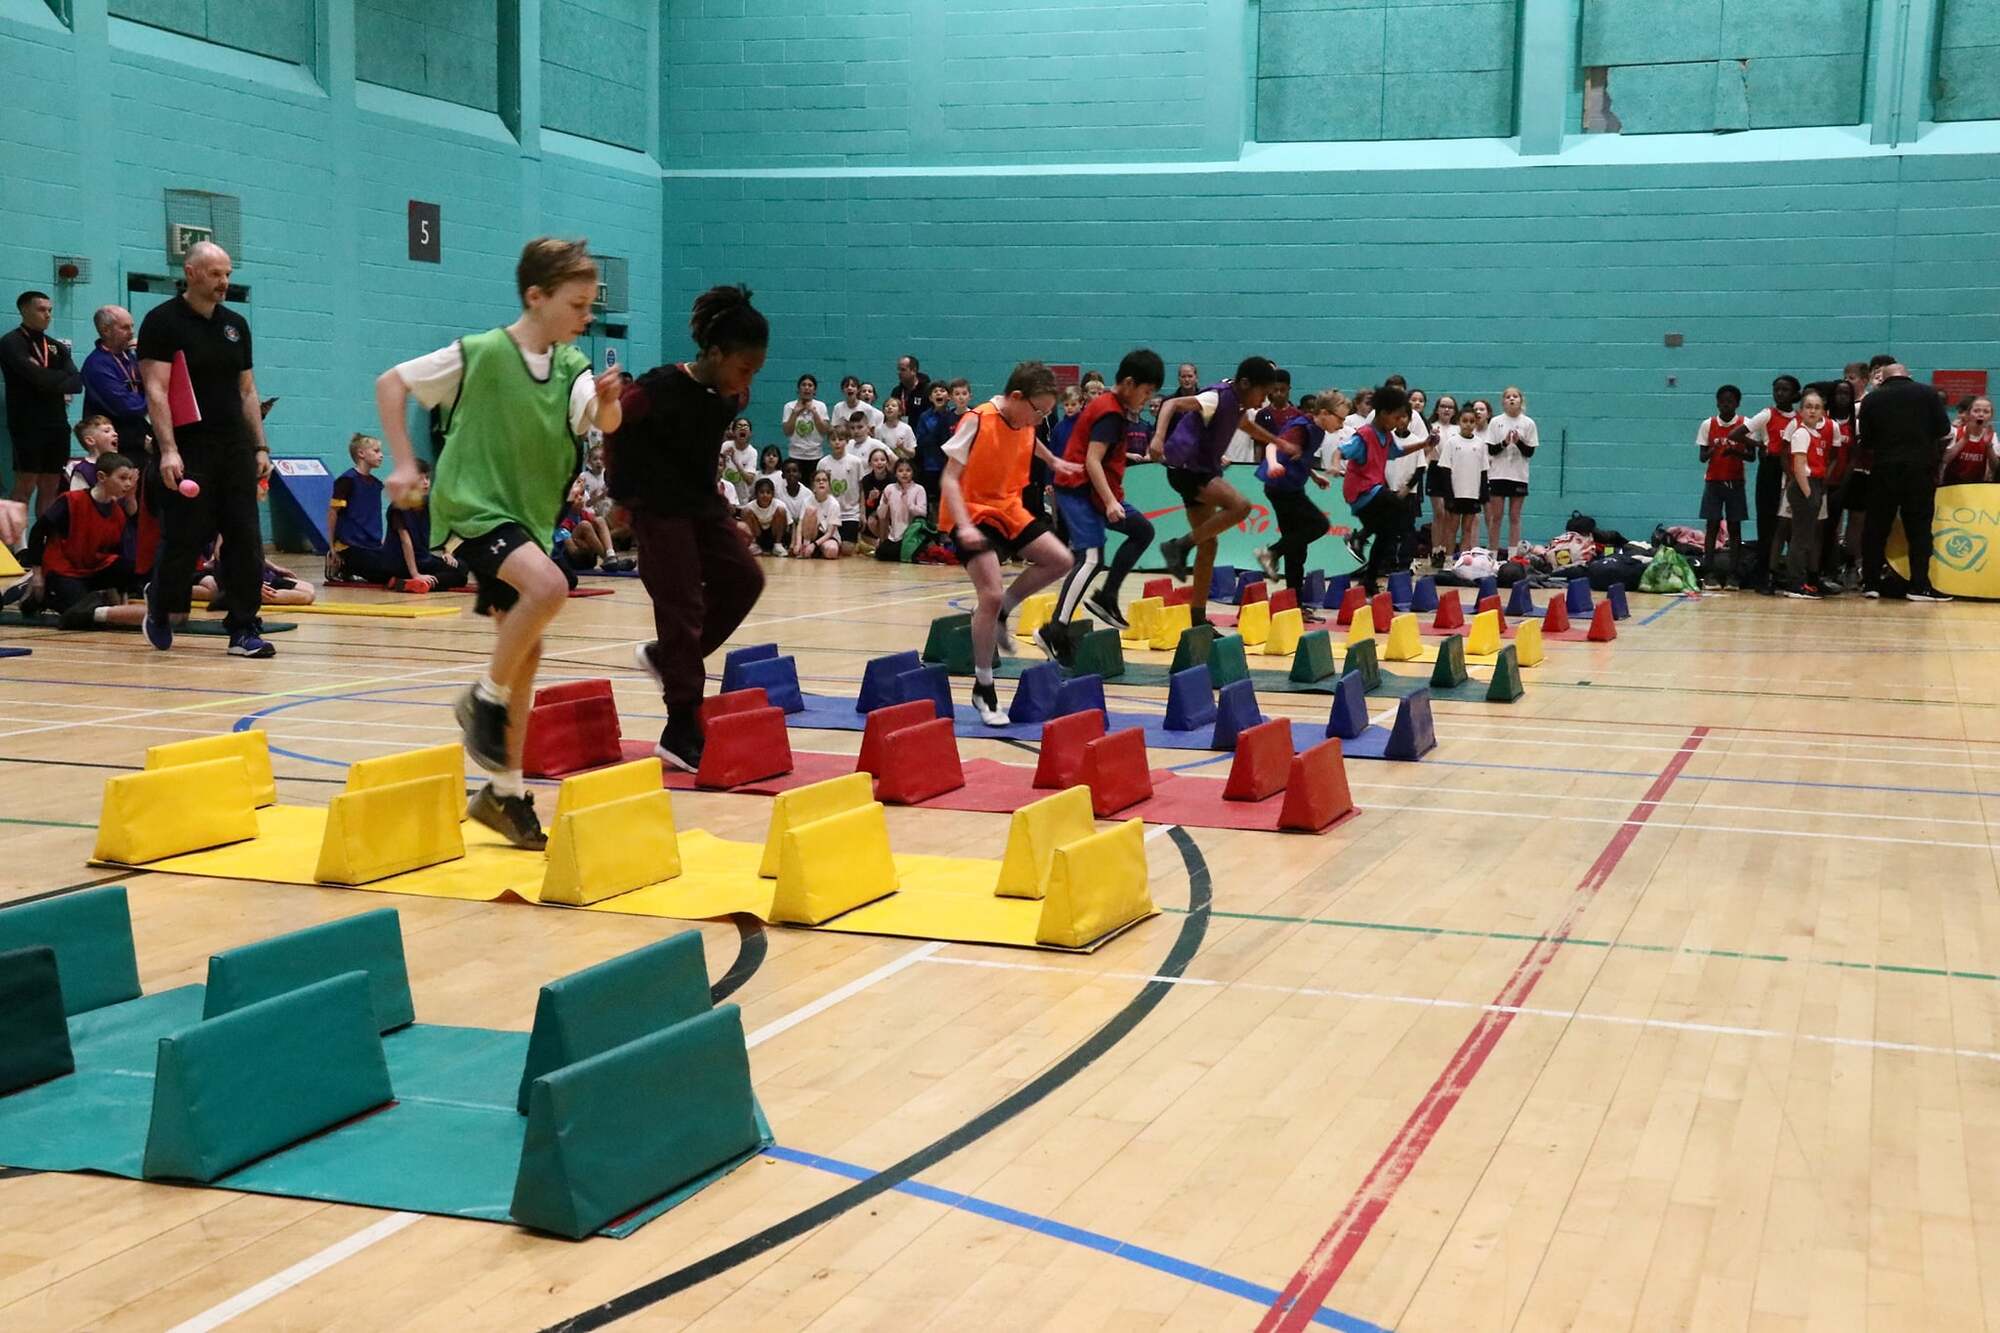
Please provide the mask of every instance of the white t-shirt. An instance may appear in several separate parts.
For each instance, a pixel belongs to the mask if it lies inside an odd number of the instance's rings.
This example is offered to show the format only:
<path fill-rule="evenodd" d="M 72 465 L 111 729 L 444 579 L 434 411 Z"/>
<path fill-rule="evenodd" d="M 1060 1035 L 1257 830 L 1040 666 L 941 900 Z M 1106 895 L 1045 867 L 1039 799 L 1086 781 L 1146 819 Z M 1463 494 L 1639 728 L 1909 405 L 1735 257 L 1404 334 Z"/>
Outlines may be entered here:
<path fill-rule="evenodd" d="M 914 458 L 917 443 L 914 431 L 907 421 L 899 421 L 892 427 L 885 422 L 878 425 L 873 432 L 875 439 L 889 446 L 892 451 L 892 463 L 894 458 Z"/>
<path fill-rule="evenodd" d="M 812 491 L 803 485 L 795 492 L 788 492 L 782 479 L 777 482 L 777 501 L 785 507 L 791 519 L 795 523 L 801 519 L 808 505 L 813 502 Z"/>
<path fill-rule="evenodd" d="M 784 488 L 782 469 L 763 473 L 752 481 L 752 488 L 754 492 L 755 480 L 769 480 L 772 484 L 775 495 L 782 497 Z"/>
<path fill-rule="evenodd" d="M 758 451 L 754 445 L 745 445 L 740 448 L 732 448 L 725 444 L 722 451 L 724 462 L 724 480 L 734 488 L 737 503 L 748 505 L 751 501 L 758 461 Z"/>
<path fill-rule="evenodd" d="M 1421 449 L 1389 459 L 1385 467 L 1385 482 L 1394 493 L 1406 494 L 1413 489 L 1417 474 L 1428 464 Z M 1394 436 L 1399 447 L 1406 447 L 1413 443 L 1429 442 L 1431 436 L 1428 424 L 1414 414 L 1405 429 Z"/>
<path fill-rule="evenodd" d="M 858 402 L 850 407 L 843 398 L 828 405 L 828 410 L 833 420 L 845 423 L 856 411 L 865 415 L 868 433 L 872 435 L 881 424 L 883 419 L 883 413 L 873 405 L 863 402 Z"/>
<path fill-rule="evenodd" d="M 814 511 L 817 515 L 818 538 L 838 538 L 840 525 L 842 521 L 842 511 L 839 501 L 830 495 L 824 502 L 813 502 Z"/>
<path fill-rule="evenodd" d="M 1511 443 L 1493 455 L 1489 471 L 1493 480 L 1525 483 L 1529 481 L 1530 459 Z M 1513 416 L 1503 414 L 1492 418 L 1487 429 L 1488 437 L 1494 444 L 1507 439 L 1510 433 L 1517 434 L 1521 442 L 1532 448 L 1538 444 L 1538 429 L 1533 419 L 1525 415 Z"/>
<path fill-rule="evenodd" d="M 463 376 L 464 362 L 460 345 L 455 341 L 435 351 L 403 362 L 394 367 L 398 377 L 416 400 L 428 410 L 454 400 Z M 571 387 L 569 406 L 571 431 L 579 436 L 594 423 L 596 380 L 591 369 L 585 369 Z M 531 376 L 545 382 L 551 371 L 552 349 L 538 354 L 520 348 L 520 355 Z"/>
<path fill-rule="evenodd" d="M 785 507 L 774 498 L 768 505 L 761 506 L 753 502 L 744 507 L 743 513 L 761 527 L 767 527 L 771 525 L 776 515 L 785 512 Z"/>
<path fill-rule="evenodd" d="M 587 512 L 597 517 L 607 518 L 613 506 L 608 495 L 607 481 L 601 471 L 594 473 L 586 467 L 579 475 L 579 483 L 583 507 Z"/>
<path fill-rule="evenodd" d="M 1480 493 L 1480 476 L 1488 470 L 1490 459 L 1485 435 L 1477 431 L 1469 438 L 1455 428 L 1445 438 L 1440 450 L 1441 460 L 1451 475 L 1452 498 L 1477 499 Z"/>
<path fill-rule="evenodd" d="M 841 517 L 848 522 L 858 520 L 861 515 L 861 481 L 867 470 L 866 464 L 850 449 L 840 458 L 829 456 L 819 460 L 816 471 L 828 476 L 831 498 L 838 501 Z"/>
<path fill-rule="evenodd" d="M 789 456 L 802 461 L 811 461 L 820 458 L 824 450 L 831 422 L 826 405 L 817 398 L 805 404 L 796 399 L 783 410 L 781 420 L 789 442 Z"/>
<path fill-rule="evenodd" d="M 913 482 L 906 486 L 895 482 L 884 490 L 882 502 L 886 507 L 889 516 L 887 534 L 889 540 L 896 541 L 901 539 L 913 518 L 921 518 L 927 513 L 927 495 L 922 486 Z"/>

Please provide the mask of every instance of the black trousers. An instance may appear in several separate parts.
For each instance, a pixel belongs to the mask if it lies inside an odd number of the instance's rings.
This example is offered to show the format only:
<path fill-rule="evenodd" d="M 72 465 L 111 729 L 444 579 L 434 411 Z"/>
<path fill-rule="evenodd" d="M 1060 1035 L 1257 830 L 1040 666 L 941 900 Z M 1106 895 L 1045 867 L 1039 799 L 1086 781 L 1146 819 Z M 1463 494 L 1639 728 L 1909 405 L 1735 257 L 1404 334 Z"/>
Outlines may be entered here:
<path fill-rule="evenodd" d="M 261 604 L 263 545 L 259 522 L 257 463 L 253 448 L 247 441 L 237 444 L 186 443 L 180 446 L 185 475 L 198 483 L 200 493 L 191 499 L 158 481 L 157 463 L 151 464 L 152 484 L 158 487 L 162 541 L 154 576 L 159 585 L 156 607 L 168 615 L 188 612 L 198 557 L 219 534 L 224 542 L 217 574 L 218 600 L 226 609 L 226 625 L 231 634 L 248 631 L 257 625 Z"/>
<path fill-rule="evenodd" d="M 1863 543 L 1863 567 L 1864 587 L 1880 589 L 1885 572 L 1885 547 L 1894 518 L 1901 517 L 1909 555 L 1909 587 L 1914 591 L 1931 591 L 1929 568 L 1933 544 L 1932 535 L 1936 486 L 1934 466 L 1877 463 L 1871 473 Z"/>
<path fill-rule="evenodd" d="M 1392 569 L 1401 544 L 1401 528 L 1407 520 L 1407 509 L 1402 498 L 1384 487 L 1352 518 L 1371 539 L 1368 558 L 1360 576 L 1371 597 L 1376 590 L 1377 581 Z"/>
<path fill-rule="evenodd" d="M 1738 571 L 1738 585 L 1749 586 L 1752 581 L 1766 581 L 1774 576 L 1779 524 L 1778 512 L 1784 489 L 1785 466 L 1781 459 L 1766 452 L 1760 455 L 1754 481 L 1754 507 L 1757 529 L 1757 565 L 1753 571 Z"/>
<path fill-rule="evenodd" d="M 1329 522 L 1325 515 L 1301 489 L 1266 487 L 1264 493 L 1276 520 L 1280 536 L 1271 549 L 1282 559 L 1287 586 L 1297 590 L 1303 583 L 1307 548 L 1329 530 Z"/>

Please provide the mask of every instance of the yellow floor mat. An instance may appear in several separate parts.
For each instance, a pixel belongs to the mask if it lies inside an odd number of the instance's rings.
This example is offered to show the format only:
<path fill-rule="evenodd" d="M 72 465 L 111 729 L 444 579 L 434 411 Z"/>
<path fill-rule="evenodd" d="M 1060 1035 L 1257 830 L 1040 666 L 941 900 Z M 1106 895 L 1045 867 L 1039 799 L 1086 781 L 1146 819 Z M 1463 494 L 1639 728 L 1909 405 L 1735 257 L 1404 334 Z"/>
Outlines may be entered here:
<path fill-rule="evenodd" d="M 324 602 L 307 605 L 290 605 L 270 608 L 274 613 L 288 618 L 294 615 L 334 615 L 402 619 L 458 616 L 462 608 L 448 605 L 389 602 L 376 603 L 346 602 Z"/>
<path fill-rule="evenodd" d="M 816 930 L 1046 949 L 1036 938 L 1042 905 L 1038 900 L 995 897 L 1000 861 L 899 853 L 893 857 L 902 887 L 896 894 L 835 917 Z M 747 912 L 769 922 L 775 881 L 758 877 L 763 844 L 725 840 L 696 828 L 678 832 L 682 875 L 577 910 L 696 920 Z M 314 878 L 328 814 L 324 808 L 277 805 L 258 810 L 259 837 L 251 841 L 146 863 L 149 872 L 323 887 Z M 471 901 L 513 899 L 538 905 L 547 856 L 513 848 L 484 826 L 468 820 L 463 826 L 466 851 L 464 858 L 359 886 L 359 890 Z M 1058 950 L 1086 953 L 1120 932 L 1112 931 L 1082 950 Z"/>

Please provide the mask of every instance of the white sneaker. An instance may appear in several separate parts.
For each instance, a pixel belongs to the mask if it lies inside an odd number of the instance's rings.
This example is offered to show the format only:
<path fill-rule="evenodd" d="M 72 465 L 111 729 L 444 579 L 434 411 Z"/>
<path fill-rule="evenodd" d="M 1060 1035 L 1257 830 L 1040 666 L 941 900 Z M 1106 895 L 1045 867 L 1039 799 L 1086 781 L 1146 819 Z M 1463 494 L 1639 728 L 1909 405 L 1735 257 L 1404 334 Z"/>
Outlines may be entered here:
<path fill-rule="evenodd" d="M 996 689 L 993 685 L 982 685 L 975 682 L 971 691 L 972 704 L 983 724 L 994 727 L 1010 726 L 1011 720 L 1006 712 L 1000 709 Z"/>
<path fill-rule="evenodd" d="M 773 554 L 778 558 L 790 558 L 792 553 L 787 547 L 781 546 L 774 548 Z"/>
<path fill-rule="evenodd" d="M 1254 557 L 1268 581 L 1275 582 L 1279 580 L 1279 571 L 1277 561 L 1269 547 L 1262 547 L 1254 550 Z"/>

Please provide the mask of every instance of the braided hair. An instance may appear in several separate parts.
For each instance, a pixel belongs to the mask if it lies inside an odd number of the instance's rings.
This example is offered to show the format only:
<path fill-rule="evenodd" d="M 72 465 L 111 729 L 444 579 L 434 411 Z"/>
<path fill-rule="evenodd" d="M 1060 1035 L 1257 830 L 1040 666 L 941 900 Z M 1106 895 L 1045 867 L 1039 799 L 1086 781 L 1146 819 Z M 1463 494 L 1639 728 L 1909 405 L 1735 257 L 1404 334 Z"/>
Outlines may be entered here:
<path fill-rule="evenodd" d="M 769 326 L 765 316 L 751 304 L 751 291 L 742 285 L 717 285 L 696 298 L 692 309 L 689 328 L 697 347 L 704 352 L 713 350 L 724 354 L 768 346 Z"/>

